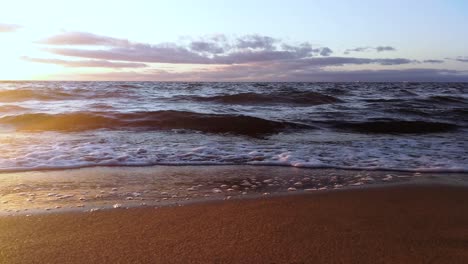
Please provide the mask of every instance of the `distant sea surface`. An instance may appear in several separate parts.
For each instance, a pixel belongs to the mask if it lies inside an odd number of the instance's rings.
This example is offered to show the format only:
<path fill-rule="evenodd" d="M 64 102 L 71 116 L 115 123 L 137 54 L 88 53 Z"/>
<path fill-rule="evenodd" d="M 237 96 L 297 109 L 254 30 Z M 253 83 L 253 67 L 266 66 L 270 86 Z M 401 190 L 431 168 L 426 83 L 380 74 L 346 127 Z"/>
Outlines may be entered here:
<path fill-rule="evenodd" d="M 381 169 L 412 171 L 468 172 L 468 83 L 193 83 L 133 82 L 0 82 L 0 171 L 14 171 L 89 167 L 94 166 L 206 165 L 256 165 L 306 167 L 312 168 Z"/>

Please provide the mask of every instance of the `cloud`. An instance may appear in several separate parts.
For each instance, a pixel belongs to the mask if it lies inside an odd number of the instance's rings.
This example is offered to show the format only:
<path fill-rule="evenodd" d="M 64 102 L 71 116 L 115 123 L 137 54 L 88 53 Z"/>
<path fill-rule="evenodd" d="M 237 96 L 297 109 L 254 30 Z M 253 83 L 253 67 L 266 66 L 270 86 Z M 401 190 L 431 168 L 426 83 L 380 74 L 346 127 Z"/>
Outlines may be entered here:
<path fill-rule="evenodd" d="M 359 48 L 350 49 L 346 49 L 344 53 L 347 54 L 351 53 L 352 52 L 366 52 L 372 50 L 370 49 L 374 49 L 370 47 L 357 47 Z"/>
<path fill-rule="evenodd" d="M 287 64 L 292 60 L 300 64 L 310 64 L 320 66 L 340 66 L 346 64 L 367 64 L 396 65 L 414 63 L 418 61 L 403 58 L 385 59 L 374 59 L 339 57 L 311 57 L 314 51 L 305 47 L 286 50 L 263 50 L 259 51 L 247 50 L 238 51 L 220 55 L 216 54 L 210 57 L 196 53 L 181 47 L 172 45 L 152 46 L 141 45 L 128 48 L 121 48 L 93 50 L 74 49 L 64 48 L 51 48 L 46 50 L 57 55 L 104 60 L 112 60 L 153 63 L 196 64 L 242 64 L 264 62 L 281 62 Z M 329 51 L 318 50 L 318 52 L 328 55 Z"/>
<path fill-rule="evenodd" d="M 247 35 L 237 38 L 237 40 L 236 47 L 240 49 L 246 49 L 248 48 L 253 49 L 270 50 L 274 50 L 277 48 L 273 45 L 281 41 L 268 36 L 252 35 Z"/>
<path fill-rule="evenodd" d="M 455 58 L 452 58 L 448 57 L 444 59 L 446 60 L 455 61 L 459 62 L 468 63 L 468 56 L 459 56 Z"/>
<path fill-rule="evenodd" d="M 217 71 L 215 71 L 215 75 L 221 78 L 234 78 L 233 81 L 236 78 L 247 78 L 247 80 L 258 78 L 271 81 L 291 81 L 295 80 L 306 81 L 320 81 L 324 80 L 317 76 L 327 72 L 337 73 L 341 70 L 327 70 L 326 67 L 333 67 L 351 65 L 367 65 L 371 64 L 384 65 L 399 65 L 412 63 L 412 60 L 398 58 L 396 59 L 375 59 L 359 58 L 337 57 L 318 57 L 306 59 L 271 62 L 258 63 L 254 65 L 235 65 L 228 67 L 221 68 Z M 206 73 L 199 76 L 207 76 L 206 71 Z"/>
<path fill-rule="evenodd" d="M 65 32 L 39 41 L 39 43 L 53 45 L 86 45 L 109 46 L 130 46 L 130 41 L 123 39 L 114 38 L 105 36 L 97 35 L 91 33 L 81 32 Z"/>
<path fill-rule="evenodd" d="M 313 48 L 311 44 L 307 42 L 296 44 L 290 44 L 268 36 L 256 35 L 247 35 L 236 38 L 230 42 L 228 38 L 221 34 L 199 40 L 193 40 L 187 44 L 166 43 L 152 44 L 131 42 L 125 39 L 121 39 L 80 32 L 66 32 L 43 40 L 38 43 L 56 46 L 66 46 L 89 45 L 96 46 L 96 49 L 86 49 L 71 47 L 49 47 L 44 49 L 54 54 L 64 56 L 104 60 L 112 60 L 153 63 L 198 64 L 239 64 L 266 61 L 301 59 L 317 56 L 329 56 L 333 51 L 327 47 Z"/>
<path fill-rule="evenodd" d="M 148 67 L 148 65 L 141 63 L 116 62 L 114 62 L 103 60 L 87 60 L 71 61 L 56 59 L 30 58 L 32 57 L 23 56 L 22 59 L 26 61 L 38 63 L 54 64 L 61 65 L 67 67 L 87 67 L 110 68 L 143 68 Z"/>
<path fill-rule="evenodd" d="M 126 48 L 96 49 L 94 50 L 66 48 L 50 48 L 46 50 L 54 54 L 71 57 L 89 58 L 91 59 L 110 60 L 129 61 L 136 62 L 163 63 L 174 63 L 197 64 L 210 64 L 210 58 L 196 52 L 193 52 L 185 48 L 174 45 L 166 44 L 153 45 L 139 44 Z"/>
<path fill-rule="evenodd" d="M 216 54 L 224 53 L 225 51 L 225 49 L 215 43 L 212 43 L 204 41 L 194 41 L 190 43 L 190 48 L 192 51 L 205 53 Z"/>
<path fill-rule="evenodd" d="M 346 49 L 344 52 L 344 54 L 349 54 L 353 52 L 369 52 L 374 51 L 378 52 L 391 51 L 396 51 L 396 48 L 389 46 L 378 46 L 376 47 L 359 47 L 352 49 Z"/>
<path fill-rule="evenodd" d="M 418 69 L 386 70 L 368 70 L 346 71 L 328 71 L 320 69 L 301 71 L 273 72 L 270 67 L 239 65 L 230 65 L 222 68 L 192 72 L 171 72 L 160 70 L 149 70 L 142 72 L 128 71 L 130 72 L 114 72 L 94 74 L 84 74 L 78 76 L 83 80 L 148 81 L 267 81 L 288 82 L 292 81 L 311 82 L 353 82 L 357 81 L 378 82 L 400 82 L 404 81 L 431 82 L 468 82 L 468 72 L 464 72 L 444 69 Z M 76 79 L 75 75 L 64 75 L 56 77 L 59 79 Z"/>
<path fill-rule="evenodd" d="M 430 60 L 424 60 L 421 62 L 425 63 L 429 63 L 436 64 L 444 63 L 444 60 L 428 59 Z"/>
<path fill-rule="evenodd" d="M 458 56 L 460 57 L 458 57 L 454 60 L 461 62 L 467 62 L 468 64 L 468 57 Z"/>
<path fill-rule="evenodd" d="M 417 68 L 413 69 L 385 70 L 370 70 L 348 71 L 320 71 L 312 73 L 308 75 L 302 74 L 292 74 L 287 77 L 297 81 L 314 81 L 310 79 L 321 81 L 332 82 L 353 82 L 357 81 L 374 82 L 401 82 L 405 81 L 426 82 L 464 82 L 468 81 L 468 73 L 453 70 L 441 69 L 420 69 Z"/>
<path fill-rule="evenodd" d="M 174 44 L 160 44 L 156 45 L 138 44 L 127 48 L 116 48 L 93 50 L 62 48 L 50 48 L 46 50 L 52 53 L 65 56 L 111 60 L 132 61 L 155 63 L 204 64 L 234 64 L 249 63 L 263 61 L 269 61 L 307 58 L 313 56 L 314 51 L 312 50 L 298 48 L 294 50 L 237 50 L 224 53 L 213 52 L 207 53 L 213 47 L 207 46 L 197 46 L 197 50 L 194 51 Z"/>
<path fill-rule="evenodd" d="M 356 65 L 367 66 L 377 65 L 389 67 L 425 63 L 444 63 L 442 60 L 429 59 L 421 61 L 405 58 L 368 58 L 332 56 L 333 52 L 329 47 L 313 46 L 310 42 L 290 43 L 273 37 L 254 34 L 231 38 L 221 34 L 207 36 L 195 39 L 187 38 L 177 43 L 172 42 L 151 44 L 134 42 L 128 40 L 80 32 L 67 32 L 39 41 L 46 46 L 42 49 L 54 54 L 78 59 L 77 60 L 47 59 L 24 57 L 28 62 L 49 63 L 71 67 L 100 67 L 116 69 L 121 68 L 141 68 L 143 69 L 93 74 L 82 73 L 69 79 L 94 80 L 131 80 L 190 81 L 446 81 L 467 80 L 468 73 L 443 69 L 400 69 L 370 70 L 348 70 L 344 67 Z M 169 71 L 152 68 L 150 63 L 187 64 L 198 65 L 198 69 L 187 72 Z M 375 47 L 358 47 L 345 52 L 373 52 L 396 51 L 392 46 L 377 46 Z M 456 59 L 466 59 L 464 56 Z"/>
<path fill-rule="evenodd" d="M 322 56 L 330 56 L 333 52 L 330 48 L 326 47 L 322 48 L 321 47 L 320 54 Z"/>
<path fill-rule="evenodd" d="M 21 26 L 13 24 L 10 24 L 0 23 L 0 33 L 14 32 L 20 29 L 21 27 Z"/>
<path fill-rule="evenodd" d="M 293 60 L 278 62 L 275 64 L 269 64 L 276 66 L 275 70 L 279 71 L 292 70 L 305 70 L 313 68 L 313 69 L 334 66 L 357 65 L 364 65 L 373 64 L 389 66 L 390 65 L 397 65 L 410 64 L 416 62 L 408 59 L 401 58 L 389 59 L 375 59 L 361 58 L 339 57 L 317 57 L 315 58 L 304 59 L 298 60 Z"/>
<path fill-rule="evenodd" d="M 395 51 L 397 50 L 393 47 L 389 46 L 378 46 L 374 49 L 378 52 L 389 51 Z"/>
<path fill-rule="evenodd" d="M 309 59 L 268 62 L 263 62 L 252 64 L 225 65 L 188 72 L 177 72 L 152 69 L 148 69 L 141 71 L 113 72 L 98 74 L 84 74 L 78 76 L 83 80 L 122 80 L 145 81 L 280 81 L 295 81 L 314 82 L 318 81 L 335 82 L 359 81 L 464 81 L 468 80 L 468 73 L 450 70 L 438 69 L 413 69 L 391 70 L 361 70 L 357 71 L 341 70 L 328 70 L 323 67 L 332 66 L 342 66 L 350 64 L 358 65 L 363 64 L 404 64 L 412 62 L 404 59 L 372 59 L 337 57 L 318 57 Z M 59 78 L 66 79 L 68 76 L 61 76 Z M 72 75 L 71 79 L 76 78 Z"/>

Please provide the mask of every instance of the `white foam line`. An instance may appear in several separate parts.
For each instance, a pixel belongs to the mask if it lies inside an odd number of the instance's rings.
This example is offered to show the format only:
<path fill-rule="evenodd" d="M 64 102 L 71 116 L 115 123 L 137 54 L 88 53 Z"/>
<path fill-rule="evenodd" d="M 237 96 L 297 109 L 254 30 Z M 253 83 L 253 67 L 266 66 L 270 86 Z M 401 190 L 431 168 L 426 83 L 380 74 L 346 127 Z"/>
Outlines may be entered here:
<path fill-rule="evenodd" d="M 329 169 L 350 170 L 373 171 L 384 171 L 407 172 L 432 173 L 468 173 L 468 169 L 462 168 L 416 168 L 418 169 L 404 168 L 378 167 L 349 167 L 343 166 L 321 165 L 300 165 L 282 164 L 271 162 L 260 163 L 252 162 L 248 162 L 244 164 L 233 163 L 201 162 L 162 162 L 158 163 L 134 163 L 126 164 L 122 163 L 108 164 L 94 164 L 80 165 L 58 166 L 48 166 L 26 167 L 0 168 L 0 173 L 26 172 L 35 171 L 69 170 L 76 169 L 98 167 L 141 167 L 164 166 L 243 166 L 268 166 L 287 167 L 303 169 Z"/>

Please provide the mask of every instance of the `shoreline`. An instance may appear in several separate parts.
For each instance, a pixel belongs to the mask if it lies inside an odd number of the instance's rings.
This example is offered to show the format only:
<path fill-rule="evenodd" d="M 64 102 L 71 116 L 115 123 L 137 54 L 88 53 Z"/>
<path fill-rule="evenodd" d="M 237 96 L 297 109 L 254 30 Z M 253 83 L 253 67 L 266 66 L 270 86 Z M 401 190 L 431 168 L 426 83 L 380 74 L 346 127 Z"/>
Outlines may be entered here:
<path fill-rule="evenodd" d="M 403 169 L 379 167 L 375 168 L 371 167 L 359 167 L 325 166 L 327 165 L 319 166 L 299 166 L 278 164 L 260 163 L 248 163 L 244 164 L 228 163 L 173 163 L 159 163 L 155 164 L 97 164 L 74 166 L 38 167 L 22 168 L 0 169 L 0 174 L 20 173 L 39 172 L 62 171 L 99 168 L 146 168 L 169 167 L 229 167 L 233 166 L 248 167 L 278 167 L 302 169 L 315 170 L 326 170 L 349 171 L 362 171 L 377 172 L 400 173 L 442 174 L 468 174 L 468 170 L 463 168 L 441 169 L 428 168 L 426 169 Z"/>
<path fill-rule="evenodd" d="M 73 211 L 91 211 L 120 207 L 127 208 L 153 206 L 158 207 L 210 202 L 214 200 L 247 199 L 265 196 L 281 196 L 293 193 L 320 192 L 335 190 L 361 188 L 371 188 L 390 185 L 435 184 L 468 186 L 468 173 L 411 173 L 380 171 L 366 171 L 323 169 L 311 169 L 263 166 L 156 166 L 154 167 L 101 167 L 54 171 L 38 171 L 19 173 L 0 173 L 0 215 L 65 213 Z"/>
<path fill-rule="evenodd" d="M 179 263 L 190 261 L 196 263 L 216 262 L 229 263 L 293 263 L 465 263 L 468 259 L 468 203 L 468 188 L 463 186 L 431 185 L 411 185 L 403 185 L 353 189 L 268 197 L 193 204 L 179 207 L 139 208 L 107 210 L 90 213 L 71 213 L 0 217 L 0 258 L 9 263 L 30 263 L 35 262 L 60 263 L 78 263 L 86 261 L 90 263 L 115 262 L 150 263 L 154 262 Z"/>
<path fill-rule="evenodd" d="M 217 200 L 252 198 L 266 196 L 281 196 L 289 193 L 316 192 L 345 189 L 366 188 L 399 184 L 436 184 L 468 186 L 468 173 L 410 173 L 382 171 L 365 171 L 326 169 L 311 169 L 264 166 L 156 166 L 154 167 L 99 167 L 54 171 L 37 171 L 18 173 L 0 173 L 0 215 L 33 214 L 97 210 L 119 207 L 171 206 L 181 204 L 202 203 Z"/>
<path fill-rule="evenodd" d="M 65 214 L 83 214 L 99 212 L 107 212 L 115 210 L 123 210 L 172 208 L 178 207 L 204 205 L 220 204 L 225 202 L 238 201 L 255 201 L 265 199 L 269 199 L 308 196 L 338 193 L 351 191 L 384 190 L 390 188 L 429 188 L 433 187 L 464 188 L 468 191 L 468 186 L 458 185 L 447 183 L 414 182 L 409 182 L 387 183 L 357 186 L 349 186 L 345 188 L 318 190 L 308 191 L 310 190 L 301 190 L 290 192 L 283 192 L 263 194 L 259 193 L 242 196 L 232 197 L 205 197 L 197 199 L 176 201 L 163 201 L 141 204 L 130 204 L 116 208 L 111 204 L 106 204 L 99 207 L 88 206 L 63 208 L 50 208 L 50 210 L 37 209 L 25 210 L 19 210 L 13 213 L 13 210 L 9 213 L 0 212 L 0 218 L 9 217 L 25 216 L 26 217 L 46 215 Z"/>

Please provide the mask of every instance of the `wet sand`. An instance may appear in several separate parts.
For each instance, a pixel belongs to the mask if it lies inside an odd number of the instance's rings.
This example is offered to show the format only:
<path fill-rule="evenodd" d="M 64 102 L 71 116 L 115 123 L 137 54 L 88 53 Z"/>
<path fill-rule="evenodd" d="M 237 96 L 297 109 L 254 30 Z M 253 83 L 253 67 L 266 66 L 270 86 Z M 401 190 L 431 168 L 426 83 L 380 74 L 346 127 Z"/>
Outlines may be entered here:
<path fill-rule="evenodd" d="M 98 209 L 111 208 L 115 205 L 119 205 L 123 208 L 130 207 L 138 207 L 144 204 L 151 206 L 165 206 L 173 204 L 199 203 L 215 200 L 251 198 L 266 195 L 274 195 L 295 192 L 321 192 L 326 190 L 371 187 L 392 184 L 447 184 L 461 186 L 468 186 L 468 174 L 458 173 L 427 173 L 325 169 L 308 169 L 289 167 L 263 166 L 228 166 L 166 166 L 132 167 L 94 167 L 77 169 L 32 171 L 22 172 L 0 173 L 0 216 L 22 214 L 57 213 L 75 211 L 88 211 Z"/>
<path fill-rule="evenodd" d="M 203 203 L 179 207 L 119 209 L 86 213 L 81 212 L 22 216 L 0 217 L 0 263 L 468 263 L 468 188 L 437 185 L 425 186 L 400 186 L 332 191 L 288 196 Z"/>

